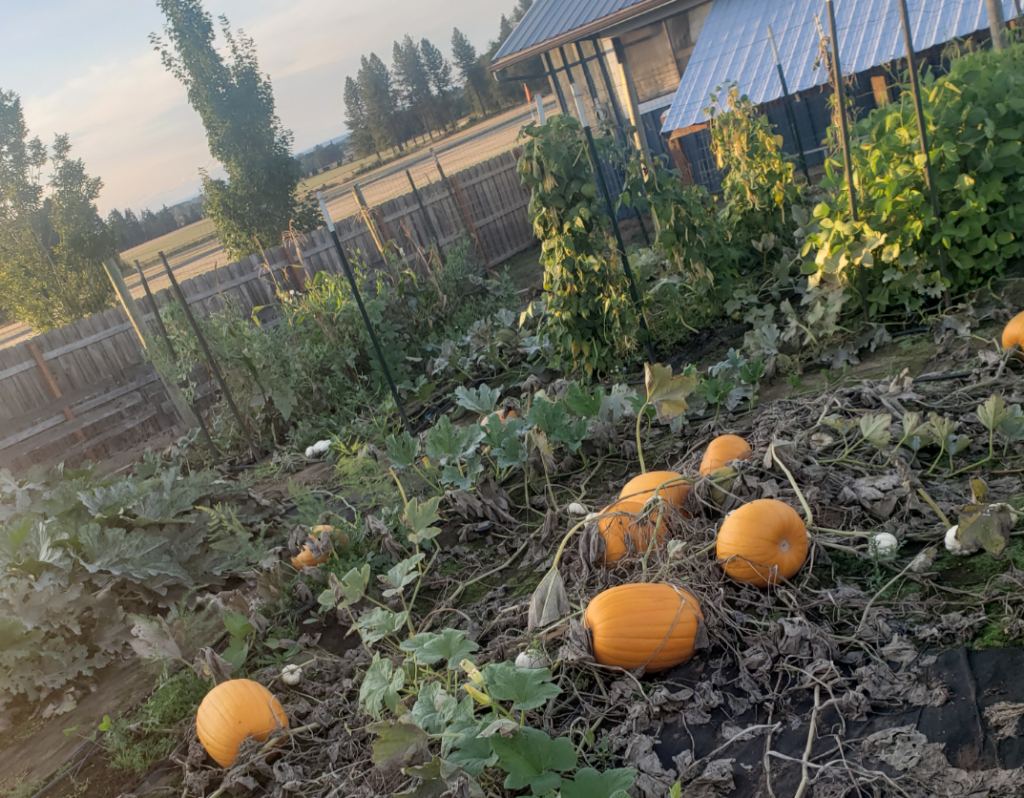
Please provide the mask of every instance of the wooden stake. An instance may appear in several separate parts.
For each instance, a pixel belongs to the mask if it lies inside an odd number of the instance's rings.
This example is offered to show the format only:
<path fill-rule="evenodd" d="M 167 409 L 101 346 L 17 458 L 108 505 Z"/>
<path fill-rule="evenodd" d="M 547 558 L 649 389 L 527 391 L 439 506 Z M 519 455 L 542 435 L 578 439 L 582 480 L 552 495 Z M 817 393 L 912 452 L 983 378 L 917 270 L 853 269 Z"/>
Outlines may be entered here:
<path fill-rule="evenodd" d="M 35 339 L 31 339 L 26 342 L 26 346 L 35 361 L 37 367 L 40 372 L 51 395 L 55 399 L 62 398 L 62 393 L 54 376 L 46 363 Z M 66 420 L 70 421 L 76 417 L 70 407 L 64 407 L 62 412 Z M 86 439 L 84 432 L 80 429 L 73 433 L 76 440 L 83 443 Z M 93 461 L 98 461 L 95 455 L 91 449 L 86 451 L 86 456 Z"/>

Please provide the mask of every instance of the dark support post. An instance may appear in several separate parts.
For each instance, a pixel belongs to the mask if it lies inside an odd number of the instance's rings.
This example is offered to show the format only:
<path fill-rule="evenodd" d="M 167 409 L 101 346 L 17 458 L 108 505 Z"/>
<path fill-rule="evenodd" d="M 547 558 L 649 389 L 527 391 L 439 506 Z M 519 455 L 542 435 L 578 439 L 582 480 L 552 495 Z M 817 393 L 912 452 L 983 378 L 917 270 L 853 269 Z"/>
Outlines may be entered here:
<path fill-rule="evenodd" d="M 364 324 L 369 336 L 405 429 L 411 436 L 413 432 L 397 389 L 392 377 L 379 342 L 365 308 L 353 273 L 349 261 L 341 243 L 321 192 L 317 192 L 317 197 L 327 226 L 340 259 L 341 264 L 362 317 Z"/>
<path fill-rule="evenodd" d="M 601 165 L 595 142 L 576 84 L 572 83 L 572 87 L 581 121 L 587 141 L 593 169 L 608 210 L 621 260 L 631 296 L 638 314 L 639 323 L 644 333 L 648 362 L 655 363 L 652 339 L 647 324 L 624 243 Z"/>
<path fill-rule="evenodd" d="M 934 185 L 931 165 L 926 122 L 924 115 L 913 43 L 906 0 L 898 0 L 900 9 L 903 30 L 907 51 L 908 66 L 917 122 L 919 128 L 920 144 L 924 160 L 924 170 L 925 180 L 929 193 L 929 197 L 936 223 L 941 225 L 937 192 Z M 940 242 L 939 250 L 940 260 L 940 272 L 946 277 L 946 266 L 945 251 Z"/>
<path fill-rule="evenodd" d="M 406 169 L 405 172 L 411 187 L 412 193 L 424 219 L 425 223 L 432 238 L 439 258 L 442 264 L 444 264 L 444 255 L 441 244 L 441 241 L 433 222 L 421 197 L 409 169 Z"/>
<path fill-rule="evenodd" d="M 593 80 L 589 69 L 580 43 L 576 41 L 575 46 L 578 58 L 583 71 L 596 113 L 599 100 L 595 82 Z M 636 219 L 646 246 L 649 247 L 651 242 L 639 210 L 634 208 L 633 213 Z"/>
<path fill-rule="evenodd" d="M 176 353 L 160 314 L 159 308 L 152 293 L 139 261 L 135 259 L 134 264 L 144 291 L 153 309 L 155 323 L 160 336 L 164 341 L 172 364 L 176 364 Z M 203 415 L 193 404 L 191 408 L 204 439 L 214 457 L 219 459 L 221 455 L 210 434 Z"/>
<path fill-rule="evenodd" d="M 624 120 L 606 63 L 606 56 L 597 39 L 591 39 L 592 45 L 594 46 L 603 81 L 609 96 L 610 104 L 615 117 L 616 125 L 620 130 L 624 130 L 625 126 Z"/>
<path fill-rule="evenodd" d="M 259 454 L 251 438 L 249 431 L 240 414 L 221 371 L 219 367 L 176 279 L 164 253 L 160 251 L 158 255 L 162 262 L 174 293 L 191 327 L 197 338 L 211 372 L 218 383 L 224 395 L 226 401 L 238 425 L 252 457 L 254 461 L 259 459 Z"/>
<path fill-rule="evenodd" d="M 782 89 L 787 115 L 791 130 L 800 158 L 800 166 L 809 185 L 810 179 L 805 151 L 800 137 L 784 71 L 771 25 L 768 25 L 768 33 L 775 62 Z"/>
<path fill-rule="evenodd" d="M 555 69 L 549 52 L 544 52 L 544 59 L 545 65 L 551 79 L 559 104 L 562 113 L 567 114 L 569 113 L 565 98 L 558 75 Z"/>
<path fill-rule="evenodd" d="M 838 105 L 841 139 L 851 218 L 854 223 L 859 221 L 850 148 L 848 125 L 846 114 L 846 105 L 845 88 L 842 75 L 833 0 L 826 0 L 829 19 L 831 44 L 831 58 L 836 100 Z M 865 318 L 868 314 L 866 274 L 862 265 L 858 265 L 858 284 L 861 295 L 862 308 Z"/>

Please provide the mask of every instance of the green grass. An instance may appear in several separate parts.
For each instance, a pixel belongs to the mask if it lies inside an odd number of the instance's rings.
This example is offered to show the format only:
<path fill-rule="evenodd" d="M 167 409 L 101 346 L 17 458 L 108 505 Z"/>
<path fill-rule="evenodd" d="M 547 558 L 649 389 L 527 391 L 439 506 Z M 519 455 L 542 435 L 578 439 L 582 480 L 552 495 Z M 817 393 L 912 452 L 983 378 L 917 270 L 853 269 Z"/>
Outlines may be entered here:
<path fill-rule="evenodd" d="M 144 774 L 157 762 L 169 755 L 178 744 L 181 730 L 177 728 L 178 724 L 192 714 L 212 687 L 210 683 L 200 678 L 190 669 L 185 669 L 170 677 L 165 672 L 151 698 L 127 716 L 122 716 L 115 720 L 101 742 L 114 768 Z"/>
<path fill-rule="evenodd" d="M 172 251 L 180 252 L 200 242 L 213 240 L 210 236 L 216 236 L 216 229 L 212 221 L 208 219 L 203 219 L 199 221 L 121 253 L 121 258 L 130 263 L 137 259 L 144 265 L 155 260 L 159 251 L 164 251 L 167 255 Z"/>

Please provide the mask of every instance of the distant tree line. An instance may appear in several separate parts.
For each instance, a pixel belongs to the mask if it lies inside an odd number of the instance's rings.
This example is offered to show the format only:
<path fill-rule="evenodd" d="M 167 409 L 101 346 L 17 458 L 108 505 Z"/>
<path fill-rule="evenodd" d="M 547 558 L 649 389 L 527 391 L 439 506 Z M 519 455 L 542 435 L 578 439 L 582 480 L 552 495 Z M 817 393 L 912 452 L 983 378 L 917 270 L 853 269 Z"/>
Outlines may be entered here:
<path fill-rule="evenodd" d="M 346 142 L 331 142 L 326 145 L 318 145 L 312 150 L 297 156 L 296 159 L 299 163 L 301 176 L 305 178 L 317 174 L 334 163 L 340 163 L 345 155 Z"/>
<path fill-rule="evenodd" d="M 117 240 L 118 249 L 122 252 L 194 223 L 204 218 L 201 196 L 168 208 L 165 204 L 156 214 L 147 208 L 137 215 L 130 207 L 123 212 L 115 208 L 107 216 L 107 224 Z"/>
<path fill-rule="evenodd" d="M 346 124 L 351 132 L 349 141 L 355 153 L 361 157 L 376 154 L 379 158 L 384 151 L 402 152 L 410 141 L 456 129 L 458 117 L 469 113 L 488 114 L 525 100 L 522 84 L 518 82 L 499 83 L 488 74 L 488 68 L 495 54 L 531 6 L 534 0 L 519 0 L 510 16 L 501 15 L 498 38 L 490 43 L 487 51 L 481 54 L 459 29 L 454 29 L 451 41 L 451 62 L 429 39 L 423 38 L 416 42 L 410 34 L 394 43 L 390 69 L 375 52 L 363 57 L 357 77 L 346 77 L 344 92 Z M 513 74 L 538 74 L 541 70 L 539 59 L 514 67 Z"/>

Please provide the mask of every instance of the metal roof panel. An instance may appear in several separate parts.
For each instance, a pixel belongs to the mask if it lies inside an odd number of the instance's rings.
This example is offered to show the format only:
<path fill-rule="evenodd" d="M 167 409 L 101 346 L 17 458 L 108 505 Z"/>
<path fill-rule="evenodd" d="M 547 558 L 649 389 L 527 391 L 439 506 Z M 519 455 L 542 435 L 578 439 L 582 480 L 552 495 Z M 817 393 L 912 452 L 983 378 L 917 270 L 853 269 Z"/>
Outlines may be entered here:
<path fill-rule="evenodd" d="M 829 82 L 826 64 L 815 65 L 819 51 L 819 37 L 813 15 L 819 14 L 826 37 L 828 33 L 827 9 L 823 0 L 714 0 L 663 127 L 665 133 L 705 121 L 710 91 L 729 81 L 737 81 L 740 93 L 748 95 L 757 105 L 781 98 L 782 92 L 767 32 L 768 25 L 772 26 L 789 90 L 792 94 Z M 842 72 L 847 76 L 885 64 L 906 55 L 897 0 L 834 0 Z M 915 51 L 919 52 L 988 27 L 984 0 L 907 0 Z M 1002 0 L 1007 20 L 1015 15 L 1013 0 Z"/>
<path fill-rule="evenodd" d="M 645 0 L 537 0 L 498 51 L 492 61 L 496 62 L 542 43 L 643 2 Z"/>

